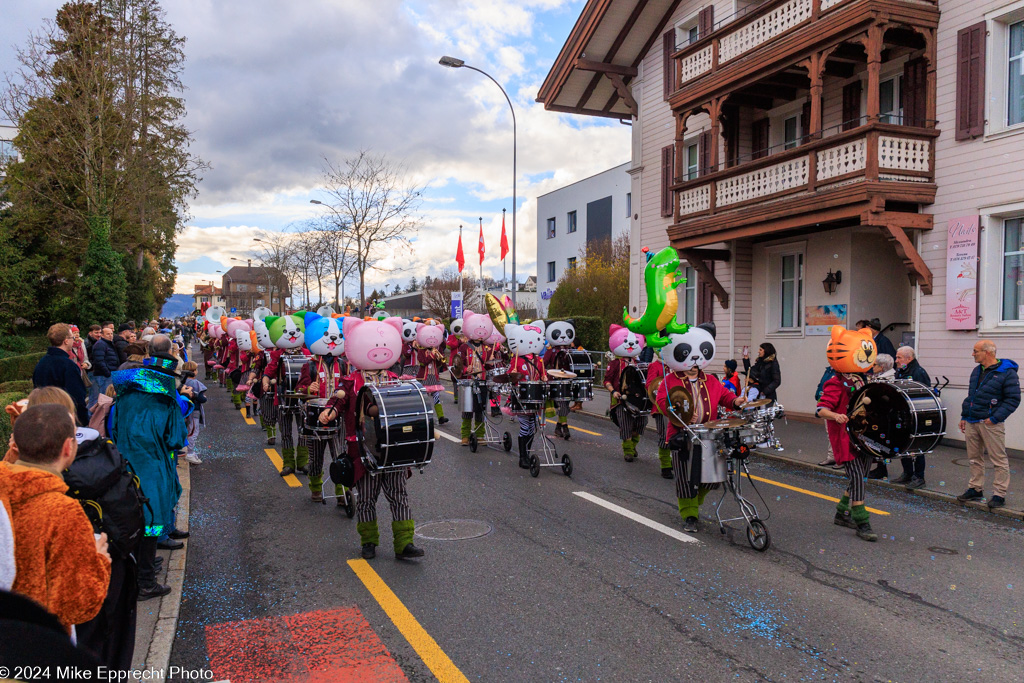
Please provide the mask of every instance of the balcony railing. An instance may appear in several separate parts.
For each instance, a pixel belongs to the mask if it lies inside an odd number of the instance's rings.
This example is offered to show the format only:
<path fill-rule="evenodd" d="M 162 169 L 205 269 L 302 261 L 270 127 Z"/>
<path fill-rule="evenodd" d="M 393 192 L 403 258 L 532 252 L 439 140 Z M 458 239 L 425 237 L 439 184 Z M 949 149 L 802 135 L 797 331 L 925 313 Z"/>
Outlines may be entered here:
<path fill-rule="evenodd" d="M 726 211 L 792 194 L 812 192 L 843 184 L 862 181 L 879 181 L 909 183 L 931 183 L 934 177 L 934 139 L 938 134 L 938 130 L 877 123 L 863 126 L 744 164 L 673 185 L 676 222 L 704 215 Z"/>
<path fill-rule="evenodd" d="M 690 82 L 717 69 L 721 66 L 746 55 L 796 28 L 810 23 L 819 18 L 826 18 L 835 10 L 861 4 L 868 0 L 768 0 L 744 14 L 723 23 L 716 24 L 713 31 L 692 44 L 684 46 L 674 54 L 676 71 L 676 89 L 682 88 Z M 911 4 L 935 7 L 936 3 L 931 0 L 900 0 Z"/>

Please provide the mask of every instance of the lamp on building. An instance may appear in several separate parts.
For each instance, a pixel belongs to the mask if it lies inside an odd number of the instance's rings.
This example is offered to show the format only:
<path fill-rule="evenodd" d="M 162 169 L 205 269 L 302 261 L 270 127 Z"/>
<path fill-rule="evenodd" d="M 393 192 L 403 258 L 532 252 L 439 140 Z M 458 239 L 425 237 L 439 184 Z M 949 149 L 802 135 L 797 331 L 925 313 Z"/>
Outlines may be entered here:
<path fill-rule="evenodd" d="M 833 271 L 829 269 L 828 274 L 822 282 L 825 292 L 830 295 L 834 294 L 838 286 L 842 281 L 842 275 L 841 270 Z"/>

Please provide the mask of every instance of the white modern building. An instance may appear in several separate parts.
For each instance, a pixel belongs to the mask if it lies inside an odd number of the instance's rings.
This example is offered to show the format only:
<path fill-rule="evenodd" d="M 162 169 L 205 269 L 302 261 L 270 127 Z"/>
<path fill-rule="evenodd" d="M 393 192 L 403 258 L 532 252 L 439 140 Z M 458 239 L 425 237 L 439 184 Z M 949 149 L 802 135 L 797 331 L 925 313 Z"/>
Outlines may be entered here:
<path fill-rule="evenodd" d="M 15 126 L 6 124 L 0 123 L 0 179 L 5 176 L 4 168 L 8 160 L 17 160 L 18 156 L 13 144 L 13 141 L 17 134 L 18 130 Z"/>
<path fill-rule="evenodd" d="M 536 313 L 542 318 L 547 315 L 549 301 L 563 273 L 574 266 L 585 254 L 588 245 L 604 240 L 613 240 L 630 232 L 632 210 L 631 181 L 627 171 L 631 166 L 629 162 L 537 197 L 537 270 L 537 289 L 539 294 Z"/>

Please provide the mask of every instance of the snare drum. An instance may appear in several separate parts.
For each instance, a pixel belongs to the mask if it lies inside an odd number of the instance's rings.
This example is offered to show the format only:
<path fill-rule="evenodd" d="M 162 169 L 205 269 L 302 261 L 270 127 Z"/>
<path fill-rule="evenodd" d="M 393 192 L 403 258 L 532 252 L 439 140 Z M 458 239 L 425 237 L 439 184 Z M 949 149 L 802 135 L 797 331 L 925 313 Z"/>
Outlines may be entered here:
<path fill-rule="evenodd" d="M 516 388 L 516 396 L 519 402 L 523 407 L 538 410 L 542 408 L 547 398 L 547 385 L 543 382 L 537 381 L 519 382 Z"/>
<path fill-rule="evenodd" d="M 320 414 L 326 409 L 329 399 L 323 398 L 315 398 L 308 401 L 303 407 L 305 431 L 309 434 L 326 437 L 332 436 L 336 434 L 340 431 L 342 425 L 341 420 L 340 410 L 336 411 L 335 418 L 324 424 L 319 421 Z"/>
<path fill-rule="evenodd" d="M 622 372 L 622 393 L 626 408 L 633 414 L 647 414 L 651 412 L 652 404 L 646 390 L 646 368 L 638 365 L 629 365 Z"/>
<path fill-rule="evenodd" d="M 900 380 L 893 382 L 880 382 L 868 383 L 855 392 L 851 398 L 847 427 L 851 440 L 860 448 L 878 458 L 909 457 L 932 452 L 945 434 L 946 422 L 945 408 L 929 387 L 911 380 Z"/>
<path fill-rule="evenodd" d="M 376 385 L 368 384 L 363 387 L 359 396 L 360 405 L 377 405 L 379 413 L 376 417 L 366 416 L 362 427 L 362 448 L 364 465 L 371 471 L 396 470 L 414 466 L 421 467 L 430 462 L 435 438 L 433 400 L 417 380 Z"/>
<path fill-rule="evenodd" d="M 571 381 L 571 399 L 578 402 L 588 401 L 592 401 L 594 396 L 593 391 L 593 384 L 591 379 L 577 379 Z"/>
<path fill-rule="evenodd" d="M 547 395 L 548 399 L 557 402 L 566 402 L 572 400 L 572 387 L 571 380 L 556 380 L 550 381 L 547 385 Z"/>
<path fill-rule="evenodd" d="M 701 452 L 701 472 L 700 483 L 705 484 L 725 482 L 727 475 L 727 468 L 726 459 L 721 451 L 723 435 L 721 431 L 707 428 L 703 425 L 697 424 L 690 427 L 697 437 Z"/>
<path fill-rule="evenodd" d="M 568 352 L 569 360 L 569 365 L 568 370 L 575 373 L 578 378 L 588 378 L 592 380 L 594 376 L 594 365 L 588 352 L 584 350 L 574 350 Z"/>
<path fill-rule="evenodd" d="M 302 368 L 309 360 L 307 357 L 301 354 L 295 355 L 284 355 L 280 357 L 281 366 L 279 371 L 280 381 L 278 385 L 279 391 L 284 394 L 296 393 L 301 376 Z"/>

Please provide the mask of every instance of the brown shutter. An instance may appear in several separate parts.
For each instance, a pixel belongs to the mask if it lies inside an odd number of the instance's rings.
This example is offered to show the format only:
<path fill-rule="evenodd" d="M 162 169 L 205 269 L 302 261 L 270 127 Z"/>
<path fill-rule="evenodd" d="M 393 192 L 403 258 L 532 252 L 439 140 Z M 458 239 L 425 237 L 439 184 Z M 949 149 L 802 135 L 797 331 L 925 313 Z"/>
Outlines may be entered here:
<path fill-rule="evenodd" d="M 922 57 L 908 61 L 905 65 L 902 84 L 903 114 L 903 125 L 922 127 L 925 126 L 927 89 L 927 62 Z"/>
<path fill-rule="evenodd" d="M 800 144 L 804 144 L 810 140 L 811 102 L 809 99 L 803 103 L 802 107 L 800 124 L 801 126 L 801 135 Z"/>
<path fill-rule="evenodd" d="M 674 158 L 674 145 L 669 145 L 662 148 L 661 167 L 661 215 L 664 217 L 672 217 L 674 213 L 673 193 L 671 189 L 673 182 Z"/>
<path fill-rule="evenodd" d="M 663 36 L 663 80 L 664 98 L 668 99 L 671 94 L 675 89 L 675 72 L 673 60 L 671 56 L 675 49 L 675 29 L 666 32 Z"/>
<path fill-rule="evenodd" d="M 698 175 L 702 176 L 711 173 L 714 169 L 711 168 L 711 154 L 712 146 L 714 143 L 712 131 L 705 131 L 700 134 L 698 151 L 699 161 L 699 171 Z"/>
<path fill-rule="evenodd" d="M 713 322 L 714 304 L 712 289 L 706 278 L 700 278 L 698 275 L 697 302 L 697 308 L 695 320 L 699 324 Z M 705 265 L 713 275 L 714 269 L 714 261 L 705 261 Z"/>
<path fill-rule="evenodd" d="M 958 30 L 957 41 L 956 130 L 955 139 L 964 140 L 982 135 L 984 126 L 984 89 L 986 25 L 984 21 L 964 29 Z"/>
<path fill-rule="evenodd" d="M 733 105 L 725 105 L 721 120 L 723 127 L 723 135 L 725 139 L 725 145 L 726 167 L 732 167 L 738 163 L 739 131 L 739 108 Z"/>
<path fill-rule="evenodd" d="M 769 119 L 762 119 L 753 123 L 752 128 L 752 159 L 759 159 L 768 155 L 769 137 Z"/>
<path fill-rule="evenodd" d="M 702 39 L 709 35 L 714 31 L 714 7 L 709 5 L 700 10 L 698 17 L 698 39 Z"/>
<path fill-rule="evenodd" d="M 857 80 L 848 84 L 843 88 L 842 101 L 842 129 L 846 131 L 860 126 L 860 104 L 862 88 L 861 81 Z"/>

